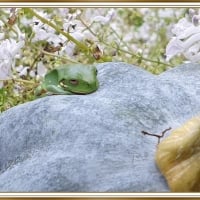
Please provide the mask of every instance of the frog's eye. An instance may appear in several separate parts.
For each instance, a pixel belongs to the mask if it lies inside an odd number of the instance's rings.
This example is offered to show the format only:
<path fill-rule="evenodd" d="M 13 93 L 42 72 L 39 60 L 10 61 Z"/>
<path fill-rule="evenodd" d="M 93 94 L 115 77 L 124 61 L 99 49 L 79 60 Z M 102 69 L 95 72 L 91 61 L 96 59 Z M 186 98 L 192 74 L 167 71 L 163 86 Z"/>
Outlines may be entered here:
<path fill-rule="evenodd" d="M 98 72 L 98 71 L 99 70 L 95 69 L 95 73 L 97 76 Z"/>
<path fill-rule="evenodd" d="M 78 80 L 72 79 L 68 81 L 73 85 L 78 85 L 79 81 L 78 83 Z"/>

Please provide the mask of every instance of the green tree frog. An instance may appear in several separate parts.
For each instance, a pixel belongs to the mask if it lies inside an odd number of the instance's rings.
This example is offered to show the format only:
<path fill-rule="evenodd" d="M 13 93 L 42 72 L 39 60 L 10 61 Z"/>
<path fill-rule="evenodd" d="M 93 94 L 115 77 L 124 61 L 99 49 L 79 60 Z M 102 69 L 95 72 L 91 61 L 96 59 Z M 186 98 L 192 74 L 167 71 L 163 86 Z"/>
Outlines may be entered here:
<path fill-rule="evenodd" d="M 47 95 L 60 94 L 64 95 L 79 94 L 88 94 L 93 92 L 97 90 L 99 85 L 98 83 L 97 74 L 97 70 L 95 66 L 93 65 L 73 64 L 69 64 L 71 65 L 64 65 L 58 68 L 56 68 L 48 72 L 45 76 L 41 84 L 36 88 L 35 93 L 36 96 Z"/>

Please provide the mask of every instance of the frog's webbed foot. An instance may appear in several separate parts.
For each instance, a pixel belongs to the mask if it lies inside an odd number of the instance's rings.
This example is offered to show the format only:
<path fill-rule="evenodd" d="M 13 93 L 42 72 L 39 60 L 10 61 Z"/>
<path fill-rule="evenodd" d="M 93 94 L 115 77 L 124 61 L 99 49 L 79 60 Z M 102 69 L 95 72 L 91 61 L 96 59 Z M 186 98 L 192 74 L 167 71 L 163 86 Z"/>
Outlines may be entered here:
<path fill-rule="evenodd" d="M 44 96 L 44 95 L 46 92 L 46 91 L 42 85 L 39 86 L 35 89 L 34 94 L 36 98 L 41 97 L 41 95 Z"/>

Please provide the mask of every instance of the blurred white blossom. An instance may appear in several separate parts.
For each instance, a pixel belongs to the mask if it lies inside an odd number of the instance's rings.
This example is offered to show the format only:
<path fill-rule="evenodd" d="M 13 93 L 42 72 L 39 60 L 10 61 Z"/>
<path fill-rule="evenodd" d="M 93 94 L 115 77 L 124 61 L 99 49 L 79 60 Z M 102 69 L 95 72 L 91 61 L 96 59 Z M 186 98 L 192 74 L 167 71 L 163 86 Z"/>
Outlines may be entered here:
<path fill-rule="evenodd" d="M 29 68 L 30 67 L 23 67 L 19 74 L 19 76 L 27 76 Z"/>
<path fill-rule="evenodd" d="M 195 10 L 190 9 L 189 11 L 189 15 L 187 15 L 183 18 L 179 20 L 172 30 L 172 32 L 174 35 L 170 41 L 169 42 L 166 48 L 166 60 L 168 61 L 173 57 L 176 55 L 182 54 L 186 57 L 185 58 L 193 62 L 197 62 L 200 61 L 200 23 L 199 25 L 200 14 L 196 14 Z"/>
<path fill-rule="evenodd" d="M 104 25 L 110 22 L 114 17 L 115 15 L 116 17 L 116 11 L 114 9 L 110 9 L 107 14 L 106 16 L 100 16 L 102 15 L 97 16 L 96 15 L 93 19 L 94 22 L 99 22 Z"/>
<path fill-rule="evenodd" d="M 37 75 L 41 77 L 44 77 L 47 72 L 47 68 L 46 67 L 43 63 L 44 62 L 38 62 L 37 67 Z"/>
<path fill-rule="evenodd" d="M 24 44 L 24 41 L 17 42 L 13 39 L 5 39 L 7 40 L 3 40 L 0 44 L 0 81 L 0 87 L 4 86 L 2 80 L 5 80 L 10 78 L 12 74 L 12 67 L 14 67 L 15 63 L 15 58 L 20 52 L 20 51 Z"/>
<path fill-rule="evenodd" d="M 32 41 L 34 42 L 42 40 L 49 40 L 52 36 L 53 38 L 55 34 L 55 30 L 49 26 L 45 25 L 36 18 L 34 17 L 33 21 L 33 25 L 32 28 L 34 33 L 35 33 L 34 37 Z M 49 19 L 48 15 L 44 14 L 39 13 L 41 14 L 40 15 L 48 19 Z"/>
<path fill-rule="evenodd" d="M 41 40 L 47 41 L 49 42 L 57 45 L 58 43 L 62 42 L 62 38 L 61 38 L 57 35 L 55 30 L 51 27 L 46 24 L 42 23 L 38 18 L 34 17 L 33 17 L 31 21 L 29 19 L 26 23 L 26 20 L 23 19 L 24 25 L 29 26 L 31 25 L 34 35 L 32 42 L 43 41 Z M 42 10 L 36 10 L 35 8 L 35 12 L 39 14 L 42 17 L 54 23 L 54 21 L 52 21 L 51 16 L 52 15 L 48 14 Z"/>
<path fill-rule="evenodd" d="M 174 13 L 172 9 L 168 9 L 166 8 L 162 9 L 162 7 L 160 10 L 159 8 L 158 15 L 160 18 L 171 18 L 172 17 Z"/>
<path fill-rule="evenodd" d="M 29 75 L 29 76 L 33 78 L 37 75 L 36 74 L 34 70 L 30 70 Z"/>
<path fill-rule="evenodd" d="M 58 8 L 58 11 L 61 16 L 61 17 L 65 18 L 69 13 L 69 8 Z"/>

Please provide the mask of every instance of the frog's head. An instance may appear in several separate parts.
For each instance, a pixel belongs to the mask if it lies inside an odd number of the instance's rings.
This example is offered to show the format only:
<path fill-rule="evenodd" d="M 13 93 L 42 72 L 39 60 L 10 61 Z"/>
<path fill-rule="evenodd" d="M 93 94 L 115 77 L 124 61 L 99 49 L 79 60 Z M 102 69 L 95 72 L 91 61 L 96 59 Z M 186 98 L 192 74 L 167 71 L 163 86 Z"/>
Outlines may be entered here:
<path fill-rule="evenodd" d="M 74 65 L 64 65 L 59 73 L 59 83 L 63 90 L 68 91 L 75 94 L 88 94 L 93 92 L 97 90 L 98 88 L 97 70 L 95 66 L 91 65 L 76 64 Z"/>

